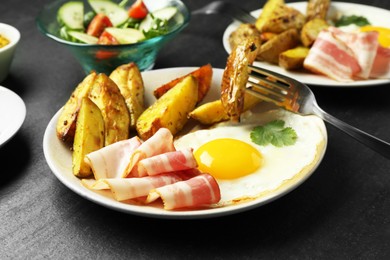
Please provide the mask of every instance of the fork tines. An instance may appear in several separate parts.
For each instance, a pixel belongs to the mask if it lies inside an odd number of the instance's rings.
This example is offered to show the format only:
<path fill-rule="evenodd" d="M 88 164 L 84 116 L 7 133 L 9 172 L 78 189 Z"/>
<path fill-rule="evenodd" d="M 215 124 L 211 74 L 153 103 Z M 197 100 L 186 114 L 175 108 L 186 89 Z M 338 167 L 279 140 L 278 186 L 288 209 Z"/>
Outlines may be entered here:
<path fill-rule="evenodd" d="M 279 106 L 284 107 L 289 110 L 291 110 L 296 100 L 296 96 L 293 90 L 294 86 L 280 75 L 273 72 L 249 65 L 249 77 L 246 91 L 260 98 L 265 101 L 272 102 Z"/>

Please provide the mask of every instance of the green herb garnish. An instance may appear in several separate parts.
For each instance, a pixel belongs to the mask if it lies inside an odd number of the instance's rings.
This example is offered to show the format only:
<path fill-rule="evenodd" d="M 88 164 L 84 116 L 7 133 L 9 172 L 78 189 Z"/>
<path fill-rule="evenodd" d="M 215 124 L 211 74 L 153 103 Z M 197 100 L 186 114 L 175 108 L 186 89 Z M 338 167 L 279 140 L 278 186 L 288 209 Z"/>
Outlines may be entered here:
<path fill-rule="evenodd" d="M 350 15 L 352 16 L 343 16 L 338 20 L 335 22 L 335 26 L 337 27 L 346 26 L 352 24 L 354 24 L 360 27 L 367 25 L 370 25 L 369 21 L 364 17 L 362 16 Z"/>
<path fill-rule="evenodd" d="M 297 135 L 294 129 L 290 127 L 284 127 L 285 123 L 283 120 L 274 120 L 262 126 L 258 126 L 253 129 L 250 134 L 250 137 L 253 142 L 259 145 L 265 146 L 266 145 L 271 144 L 277 147 L 287 146 L 295 144 L 297 139 Z"/>

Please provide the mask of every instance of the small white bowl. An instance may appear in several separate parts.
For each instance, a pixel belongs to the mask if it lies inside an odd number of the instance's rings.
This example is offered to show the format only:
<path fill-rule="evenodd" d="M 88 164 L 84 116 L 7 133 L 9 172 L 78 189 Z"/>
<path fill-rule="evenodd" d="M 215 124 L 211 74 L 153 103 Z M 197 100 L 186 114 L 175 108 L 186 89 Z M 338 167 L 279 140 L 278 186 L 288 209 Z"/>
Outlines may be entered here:
<path fill-rule="evenodd" d="M 0 48 L 0 83 L 7 77 L 14 55 L 16 47 L 20 39 L 20 32 L 14 27 L 7 24 L 1 23 L 0 24 L 0 35 L 1 35 L 6 38 L 10 41 L 6 46 Z"/>

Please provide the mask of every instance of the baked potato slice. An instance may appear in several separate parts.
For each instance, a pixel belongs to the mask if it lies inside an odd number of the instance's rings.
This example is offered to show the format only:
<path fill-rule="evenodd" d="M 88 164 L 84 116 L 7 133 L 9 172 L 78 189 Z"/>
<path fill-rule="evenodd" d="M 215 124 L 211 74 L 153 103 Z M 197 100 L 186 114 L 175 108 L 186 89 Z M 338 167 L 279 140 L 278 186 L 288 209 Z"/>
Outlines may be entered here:
<path fill-rule="evenodd" d="M 198 99 L 198 81 L 194 75 L 188 75 L 162 96 L 142 113 L 137 122 L 136 129 L 138 134 L 141 139 L 146 140 L 152 136 L 157 130 L 163 127 L 169 129 L 173 135 L 174 135 L 182 129 L 187 121 L 189 112 L 194 109 Z"/>
<path fill-rule="evenodd" d="M 257 29 L 261 32 L 265 31 L 264 30 L 264 25 L 268 23 L 268 22 L 271 18 L 275 12 L 276 12 L 280 9 L 285 5 L 285 1 L 283 0 L 267 0 L 267 1 L 264 5 L 261 13 L 257 19 L 255 25 Z"/>
<path fill-rule="evenodd" d="M 209 125 L 220 122 L 228 120 L 230 118 L 226 112 L 224 108 L 220 99 L 218 100 L 206 103 L 196 108 L 190 112 L 189 117 L 196 120 L 200 123 L 205 125 Z M 262 100 L 250 94 L 245 93 L 244 102 L 244 107 L 243 111 L 246 111 L 252 108 Z"/>
<path fill-rule="evenodd" d="M 279 54 L 285 51 L 296 47 L 300 43 L 298 30 L 294 28 L 291 28 L 272 38 L 268 41 L 266 43 L 262 44 L 259 50 L 256 58 L 257 60 L 269 62 L 275 64 L 279 63 Z"/>
<path fill-rule="evenodd" d="M 106 75 L 102 73 L 97 75 L 89 94 L 89 98 L 98 106 L 102 113 L 105 125 L 105 146 L 121 140 L 128 139 L 129 137 L 130 115 L 126 105 L 125 100 L 120 91 L 118 86 Z"/>
<path fill-rule="evenodd" d="M 326 20 L 331 0 L 308 0 L 306 11 L 306 21 L 309 21 L 315 18 L 319 18 L 325 20 Z"/>
<path fill-rule="evenodd" d="M 212 67 L 210 64 L 206 64 L 197 69 L 190 73 L 181 77 L 175 79 L 161 86 L 154 90 L 153 95 L 158 99 L 182 80 L 188 76 L 191 75 L 195 77 L 197 79 L 198 83 L 198 98 L 197 103 L 201 102 L 210 89 L 213 72 Z"/>
<path fill-rule="evenodd" d="M 294 70 L 303 68 L 303 63 L 305 59 L 309 52 L 309 47 L 299 46 L 298 47 L 282 52 L 279 57 L 279 66 L 287 70 Z"/>
<path fill-rule="evenodd" d="M 301 12 L 294 8 L 288 6 L 284 4 L 284 2 L 273 0 L 269 0 L 266 4 L 263 10 L 266 8 L 272 8 L 272 12 L 268 14 L 269 10 L 264 11 L 260 14 L 259 18 L 256 22 L 256 28 L 261 32 L 267 32 L 280 33 L 288 29 L 293 28 L 300 30 L 305 22 L 305 16 Z"/>
<path fill-rule="evenodd" d="M 111 73 L 109 77 L 116 83 L 119 88 L 121 93 L 125 100 L 128 109 L 130 114 L 130 128 L 135 129 L 136 122 L 141 114 L 145 110 L 144 99 L 144 85 L 143 81 L 142 76 L 136 64 L 132 62 L 132 63 L 122 65 L 118 67 Z"/>
<path fill-rule="evenodd" d="M 56 133 L 58 138 L 67 144 L 71 146 L 73 143 L 75 134 L 76 126 L 76 121 L 77 117 L 81 104 L 82 98 L 87 97 L 95 79 L 97 74 L 95 72 L 91 72 L 89 75 L 84 78 L 82 82 L 80 82 L 73 92 L 68 100 L 65 104 L 60 114 L 56 127 Z"/>
<path fill-rule="evenodd" d="M 74 175 L 81 178 L 90 176 L 92 174 L 92 170 L 88 164 L 84 161 L 85 155 L 89 153 L 97 150 L 103 147 L 104 143 L 104 121 L 100 109 L 96 105 L 96 104 L 86 97 L 82 98 L 82 99 L 79 111 L 76 122 L 76 127 L 74 141 L 73 145 L 72 162 L 72 170 Z"/>
<path fill-rule="evenodd" d="M 237 46 L 238 45 L 244 41 L 250 39 L 248 40 L 254 41 L 257 47 L 260 47 L 262 40 L 262 35 L 257 29 L 254 24 L 240 24 L 238 28 L 230 34 L 229 39 L 229 44 L 232 50 L 236 48 Z"/>
<path fill-rule="evenodd" d="M 324 19 L 320 18 L 314 18 L 309 21 L 305 23 L 301 31 L 300 36 L 301 41 L 304 46 L 309 47 L 313 44 L 317 37 L 320 32 L 324 29 L 328 28 L 329 26 L 327 22 Z"/>

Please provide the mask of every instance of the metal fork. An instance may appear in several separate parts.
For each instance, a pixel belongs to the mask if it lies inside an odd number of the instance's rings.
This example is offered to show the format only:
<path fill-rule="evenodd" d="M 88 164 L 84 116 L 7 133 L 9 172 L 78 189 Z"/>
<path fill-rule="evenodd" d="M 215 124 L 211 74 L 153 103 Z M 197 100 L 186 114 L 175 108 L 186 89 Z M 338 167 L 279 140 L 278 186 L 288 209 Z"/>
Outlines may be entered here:
<path fill-rule="evenodd" d="M 314 95 L 307 85 L 288 77 L 265 69 L 249 65 L 250 75 L 248 82 L 247 91 L 256 96 L 266 101 L 273 102 L 278 106 L 295 113 L 303 115 L 315 115 L 326 121 L 367 146 L 390 160 L 390 144 L 378 138 L 349 125 L 327 113 L 320 108 L 317 103 Z"/>
<path fill-rule="evenodd" d="M 253 24 L 256 22 L 256 18 L 251 15 L 250 13 L 231 3 L 223 1 L 215 1 L 210 3 L 199 9 L 192 11 L 192 15 L 203 14 L 221 14 L 230 16 L 230 17 L 243 23 L 248 23 Z"/>

